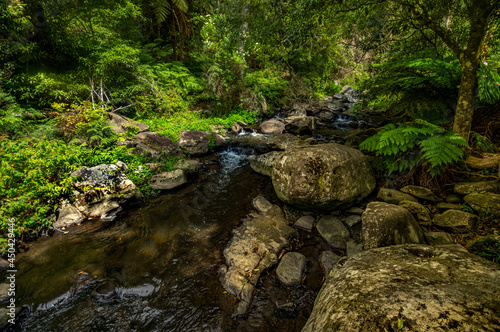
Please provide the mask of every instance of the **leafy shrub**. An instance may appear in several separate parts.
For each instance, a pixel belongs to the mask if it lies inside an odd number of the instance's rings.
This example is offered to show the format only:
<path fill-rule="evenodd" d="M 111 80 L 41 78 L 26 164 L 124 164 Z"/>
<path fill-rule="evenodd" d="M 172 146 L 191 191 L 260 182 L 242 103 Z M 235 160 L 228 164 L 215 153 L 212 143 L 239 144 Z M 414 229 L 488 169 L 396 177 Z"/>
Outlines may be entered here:
<path fill-rule="evenodd" d="M 481 65 L 478 72 L 478 97 L 480 101 L 492 105 L 498 103 L 500 100 L 500 74 L 495 70 L 488 66 Z"/>
<path fill-rule="evenodd" d="M 432 177 L 442 172 L 445 166 L 457 161 L 463 157 L 463 151 L 460 149 L 468 146 L 467 142 L 461 137 L 452 131 L 448 131 L 443 128 L 422 120 L 416 119 L 413 124 L 401 123 L 397 125 L 391 124 L 385 126 L 375 135 L 367 139 L 360 144 L 360 148 L 368 151 L 375 152 L 376 156 L 383 156 L 384 162 L 389 173 L 396 172 L 401 172 L 413 169 L 420 165 L 428 165 L 429 172 Z"/>

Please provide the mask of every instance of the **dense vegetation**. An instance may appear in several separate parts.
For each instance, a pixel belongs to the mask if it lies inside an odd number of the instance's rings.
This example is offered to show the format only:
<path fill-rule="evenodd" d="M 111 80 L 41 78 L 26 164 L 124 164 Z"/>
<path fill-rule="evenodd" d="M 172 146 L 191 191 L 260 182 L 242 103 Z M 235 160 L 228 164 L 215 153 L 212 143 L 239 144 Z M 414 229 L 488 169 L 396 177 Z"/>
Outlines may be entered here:
<path fill-rule="evenodd" d="M 84 165 L 91 166 L 123 160 L 129 167 L 128 176 L 145 191 L 149 191 L 147 181 L 154 173 L 139 166 L 149 161 L 146 157 L 130 155 L 125 147 L 113 144 L 131 133 L 117 135 L 106 125 L 106 111 L 112 110 L 150 125 L 152 129 L 175 140 L 182 129 L 211 130 L 214 125 L 226 127 L 237 121 L 253 122 L 282 105 L 338 93 L 344 84 L 349 84 L 364 92 L 362 108 L 382 111 L 395 122 L 364 143 L 361 147 L 385 157 L 386 170 L 400 174 L 420 168 L 434 177 L 463 157 L 468 143 L 474 151 L 498 152 L 494 133 L 486 130 L 470 133 L 474 109 L 490 109 L 490 119 L 499 120 L 498 105 L 500 98 L 499 1 L 439 0 L 368 1 L 270 0 L 249 1 L 177 0 L 59 0 L 39 1 L 5 0 L 0 3 L 0 226 L 3 231 L 9 217 L 17 217 L 17 234 L 28 236 L 39 233 L 49 226 L 59 198 L 70 196 L 70 172 Z M 489 119 L 483 116 L 477 128 Z M 164 160 L 168 167 L 175 161 Z M 445 146 L 444 155 L 438 150 Z"/>

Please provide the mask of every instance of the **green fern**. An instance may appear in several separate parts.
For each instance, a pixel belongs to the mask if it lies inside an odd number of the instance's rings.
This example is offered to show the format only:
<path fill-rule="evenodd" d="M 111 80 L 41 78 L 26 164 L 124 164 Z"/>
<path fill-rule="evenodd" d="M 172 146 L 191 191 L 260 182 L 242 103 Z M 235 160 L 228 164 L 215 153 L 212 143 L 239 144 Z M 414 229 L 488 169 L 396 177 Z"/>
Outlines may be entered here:
<path fill-rule="evenodd" d="M 412 124 L 403 123 L 398 125 L 390 124 L 385 126 L 375 135 L 367 139 L 360 144 L 360 148 L 363 150 L 374 152 L 376 156 L 383 156 L 384 162 L 389 173 L 398 172 L 402 172 L 413 169 L 419 165 L 427 165 L 431 176 L 433 177 L 441 172 L 446 165 L 456 162 L 463 157 L 463 152 L 461 148 L 468 147 L 467 142 L 461 137 L 452 131 L 448 131 L 441 127 L 420 119 L 416 119 Z"/>

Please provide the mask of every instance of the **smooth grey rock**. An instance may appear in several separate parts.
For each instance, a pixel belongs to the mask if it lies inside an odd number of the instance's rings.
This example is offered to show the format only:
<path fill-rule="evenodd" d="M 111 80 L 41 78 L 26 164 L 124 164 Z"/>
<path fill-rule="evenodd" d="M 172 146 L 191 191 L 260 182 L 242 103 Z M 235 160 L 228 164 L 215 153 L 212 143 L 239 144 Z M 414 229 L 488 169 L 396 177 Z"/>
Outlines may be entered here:
<path fill-rule="evenodd" d="M 263 134 L 276 134 L 274 135 L 282 134 L 285 128 L 285 124 L 283 122 L 276 120 L 269 120 L 262 122 L 260 125 L 260 129 Z"/>
<path fill-rule="evenodd" d="M 198 156 L 207 154 L 209 151 L 209 145 L 208 147 L 209 139 L 209 135 L 207 132 L 199 131 L 183 131 L 179 136 L 180 138 L 178 142 L 178 145 L 189 154 L 192 156 Z"/>
<path fill-rule="evenodd" d="M 349 215 L 344 221 L 345 224 L 351 228 L 356 225 L 360 223 L 362 220 L 361 216 L 359 215 Z"/>
<path fill-rule="evenodd" d="M 272 176 L 273 187 L 279 199 L 290 204 L 305 208 L 322 209 L 332 210 L 336 208 L 347 208 L 363 199 L 375 189 L 375 178 L 367 159 L 360 151 L 334 143 L 291 148 L 287 150 L 275 161 Z"/>
<path fill-rule="evenodd" d="M 312 230 L 312 229 L 314 225 L 315 219 L 313 216 L 308 215 L 300 217 L 294 224 L 293 227 L 309 231 Z"/>
<path fill-rule="evenodd" d="M 269 202 L 266 198 L 261 195 L 260 195 L 253 199 L 253 205 L 255 209 L 262 213 L 265 213 L 270 210 L 273 206 L 273 204 Z"/>
<path fill-rule="evenodd" d="M 121 115 L 111 112 L 107 112 L 108 118 L 107 124 L 111 127 L 111 129 L 119 134 L 121 134 L 129 130 L 136 130 L 136 132 L 142 132 L 147 131 L 151 128 L 149 126 L 143 123 L 133 120 Z"/>
<path fill-rule="evenodd" d="M 64 202 L 58 212 L 58 217 L 56 221 L 52 226 L 55 228 L 63 228 L 78 224 L 79 224 L 84 220 L 84 216 L 76 207 L 72 205 L 68 202 Z"/>
<path fill-rule="evenodd" d="M 357 243 L 352 239 L 347 242 L 347 257 L 349 258 L 363 251 L 363 244 L 361 243 Z"/>
<path fill-rule="evenodd" d="M 411 195 L 425 200 L 433 202 L 437 201 L 437 199 L 433 192 L 427 188 L 419 186 L 408 185 L 400 189 L 400 191 L 406 193 L 411 194 Z"/>
<path fill-rule="evenodd" d="M 420 332 L 437 331 L 499 331 L 500 324 L 500 265 L 491 262 L 469 253 L 460 246 L 456 245 L 434 247 L 425 245 L 400 245 L 369 250 L 352 257 L 341 266 L 337 265 L 328 277 L 316 299 L 313 311 L 302 332 L 335 331 L 349 332 L 370 331 L 397 331 L 398 314 L 402 316 L 404 325 L 403 330 Z"/>
<path fill-rule="evenodd" d="M 425 243 L 423 232 L 421 228 L 407 209 L 400 206 L 381 202 L 372 202 L 368 204 L 366 209 L 362 216 L 362 236 L 365 250 L 380 247 L 409 243 Z"/>
<path fill-rule="evenodd" d="M 473 226 L 477 220 L 477 216 L 467 212 L 456 210 L 449 210 L 441 214 L 435 215 L 433 223 L 436 226 L 454 233 L 462 233 L 470 231 Z"/>
<path fill-rule="evenodd" d="M 254 171 L 260 174 L 268 176 L 272 176 L 272 172 L 274 163 L 281 155 L 283 152 L 273 151 L 268 153 L 260 155 L 251 156 L 249 159 L 250 165 Z"/>
<path fill-rule="evenodd" d="M 398 204 L 402 201 L 408 201 L 417 202 L 418 204 L 418 199 L 413 196 L 412 195 L 395 190 L 386 188 L 380 188 L 379 193 L 378 191 L 377 199 L 387 203 L 394 204 Z"/>
<path fill-rule="evenodd" d="M 151 185 L 152 189 L 167 190 L 175 188 L 180 186 L 186 183 L 187 179 L 184 172 L 180 168 L 171 172 L 163 172 L 155 175 L 148 181 Z"/>
<path fill-rule="evenodd" d="M 466 195 L 474 193 L 489 193 L 500 194 L 500 182 L 497 180 L 493 181 L 473 182 L 468 182 L 456 183 L 454 186 L 454 192 L 458 194 Z"/>
<path fill-rule="evenodd" d="M 287 133 L 283 134 L 277 135 L 270 135 L 267 141 L 267 146 L 271 149 L 281 150 L 285 150 L 294 147 L 307 145 L 304 141 L 294 135 Z"/>
<path fill-rule="evenodd" d="M 141 132 L 135 136 L 136 138 L 136 147 L 133 153 L 138 154 L 146 155 L 155 160 L 160 159 L 163 154 L 173 157 L 177 157 L 181 158 L 184 157 L 184 154 L 179 147 L 171 140 L 167 137 L 159 134 L 155 132 Z"/>
<path fill-rule="evenodd" d="M 478 212 L 495 217 L 500 217 L 500 195 L 496 194 L 484 194 L 474 193 L 468 195 L 464 197 L 464 201 L 469 204 L 472 208 Z"/>
<path fill-rule="evenodd" d="M 431 226 L 432 224 L 432 219 L 429 210 L 424 206 L 419 203 L 410 201 L 402 201 L 398 204 L 405 208 L 416 218 L 420 225 L 427 226 Z"/>
<path fill-rule="evenodd" d="M 341 258 L 342 257 L 330 251 L 323 251 L 320 253 L 319 260 L 320 264 L 322 268 L 323 268 L 325 273 L 325 277 L 327 277 L 335 265 Z"/>
<path fill-rule="evenodd" d="M 302 254 L 297 252 L 288 252 L 282 257 L 280 262 L 276 271 L 278 278 L 284 286 L 288 287 L 300 285 L 302 280 L 302 275 L 305 269 L 307 261 L 306 257 Z"/>
<path fill-rule="evenodd" d="M 453 244 L 453 241 L 450 234 L 445 232 L 427 232 L 426 234 L 425 232 L 425 237 L 429 245 L 442 245 Z"/>
<path fill-rule="evenodd" d="M 452 210 L 461 210 L 461 204 L 457 204 L 441 202 L 436 205 L 436 208 L 441 211 Z"/>
<path fill-rule="evenodd" d="M 448 203 L 452 203 L 459 204 L 463 202 L 463 200 L 459 195 L 453 194 L 451 194 L 446 196 L 446 202 Z"/>
<path fill-rule="evenodd" d="M 321 218 L 316 225 L 318 232 L 323 239 L 331 246 L 335 248 L 346 249 L 348 238 L 349 240 L 350 235 L 349 231 L 344 225 L 338 217 L 328 215 Z"/>
<path fill-rule="evenodd" d="M 186 174 L 192 174 L 197 173 L 201 166 L 201 162 L 197 161 L 199 160 L 195 160 L 189 159 L 191 160 L 179 160 L 174 166 L 174 168 L 182 170 Z"/>

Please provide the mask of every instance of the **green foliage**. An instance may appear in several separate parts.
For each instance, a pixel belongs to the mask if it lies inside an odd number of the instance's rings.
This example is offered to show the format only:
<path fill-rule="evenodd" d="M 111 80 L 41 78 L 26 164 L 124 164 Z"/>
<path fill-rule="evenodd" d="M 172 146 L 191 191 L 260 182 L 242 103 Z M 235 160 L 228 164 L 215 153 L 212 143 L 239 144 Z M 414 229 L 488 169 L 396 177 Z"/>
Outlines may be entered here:
<path fill-rule="evenodd" d="M 0 91 L 0 135 L 5 134 L 12 134 L 19 131 L 23 127 L 22 120 L 22 115 L 24 111 L 17 103 L 14 97 L 8 94 L 4 93 Z"/>
<path fill-rule="evenodd" d="M 417 119 L 412 124 L 402 123 L 397 125 L 391 124 L 385 126 L 375 135 L 367 139 L 360 144 L 360 148 L 368 151 L 375 152 L 376 156 L 383 156 L 383 158 L 389 174 L 393 172 L 402 172 L 413 169 L 420 165 L 424 165 L 428 166 L 429 172 L 432 177 L 442 172 L 445 166 L 457 161 L 463 157 L 463 151 L 460 149 L 468 146 L 467 142 L 457 134 L 425 121 Z"/>
<path fill-rule="evenodd" d="M 363 82 L 363 88 L 368 90 L 366 101 L 372 102 L 378 99 L 391 100 L 392 102 L 389 109 L 393 115 L 402 114 L 412 117 L 422 117 L 433 120 L 442 119 L 444 114 L 453 109 L 458 95 L 458 86 L 460 79 L 460 67 L 458 61 L 447 61 L 434 58 L 409 58 L 411 59 L 391 61 L 381 65 L 373 65 L 375 76 Z"/>
<path fill-rule="evenodd" d="M 479 150 L 483 152 L 489 152 L 494 153 L 498 151 L 498 149 L 488 138 L 484 137 L 473 131 L 471 131 L 471 147 L 475 149 Z"/>
<path fill-rule="evenodd" d="M 486 238 L 481 238 L 472 243 L 469 247 L 471 252 L 477 255 L 496 263 L 500 263 L 500 237 L 484 237 Z"/>
<path fill-rule="evenodd" d="M 493 105 L 500 102 L 500 74 L 498 74 L 497 70 L 493 69 L 489 66 L 482 65 L 479 69 L 478 74 L 478 99 L 482 102 Z"/>

